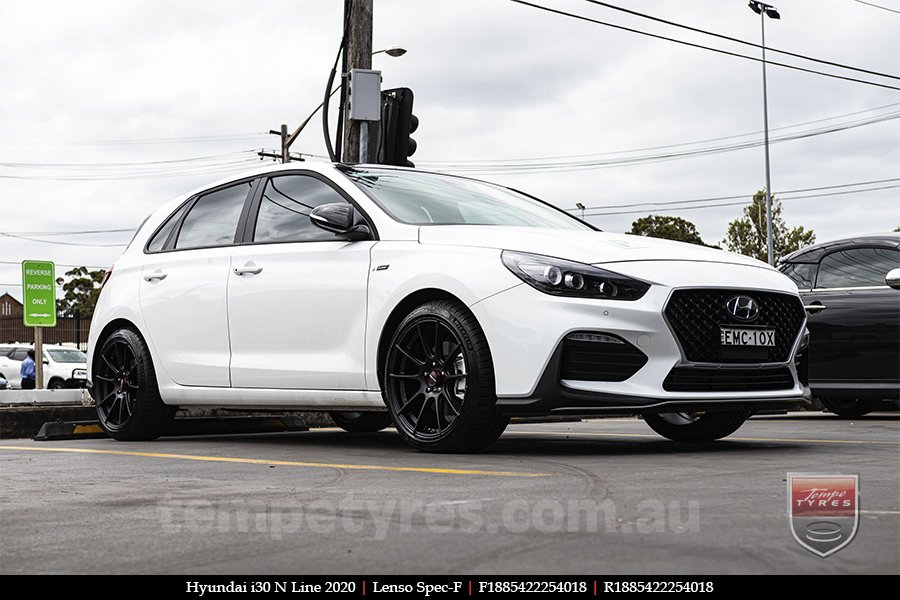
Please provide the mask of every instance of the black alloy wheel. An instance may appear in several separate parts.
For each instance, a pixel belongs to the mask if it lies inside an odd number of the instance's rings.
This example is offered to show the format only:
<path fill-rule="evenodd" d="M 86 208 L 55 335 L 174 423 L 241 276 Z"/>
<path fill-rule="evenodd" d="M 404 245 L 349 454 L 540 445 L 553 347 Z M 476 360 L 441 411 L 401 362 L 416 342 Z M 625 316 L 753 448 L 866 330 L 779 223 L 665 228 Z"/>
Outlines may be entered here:
<path fill-rule="evenodd" d="M 728 436 L 736 431 L 749 417 L 751 413 L 746 411 L 724 411 L 722 412 L 690 412 L 647 414 L 643 416 L 646 423 L 660 435 L 673 441 L 685 443 L 702 443 L 711 442 Z"/>
<path fill-rule="evenodd" d="M 92 394 L 100 423 L 110 436 L 119 440 L 152 440 L 159 436 L 174 416 L 175 408 L 167 406 L 161 400 L 149 351 L 143 339 L 131 329 L 120 329 L 107 337 L 95 359 Z"/>
<path fill-rule="evenodd" d="M 386 357 L 383 379 L 386 400 L 397 429 L 410 445 L 424 451 L 447 452 L 463 452 L 480 450 L 494 442 L 506 427 L 508 419 L 497 411 L 492 361 L 483 332 L 474 317 L 465 307 L 453 302 L 435 301 L 419 307 L 403 320 L 393 338 Z"/>
<path fill-rule="evenodd" d="M 392 424 L 391 417 L 388 412 L 360 411 L 336 411 L 328 413 L 332 420 L 339 427 L 350 433 L 369 433 L 381 431 Z"/>
<path fill-rule="evenodd" d="M 822 404 L 831 412 L 839 416 L 847 418 L 851 418 L 863 416 L 878 409 L 883 401 L 876 399 L 875 400 L 869 399 L 860 400 L 852 399 L 838 399 L 831 398 L 827 399 L 821 399 Z"/>

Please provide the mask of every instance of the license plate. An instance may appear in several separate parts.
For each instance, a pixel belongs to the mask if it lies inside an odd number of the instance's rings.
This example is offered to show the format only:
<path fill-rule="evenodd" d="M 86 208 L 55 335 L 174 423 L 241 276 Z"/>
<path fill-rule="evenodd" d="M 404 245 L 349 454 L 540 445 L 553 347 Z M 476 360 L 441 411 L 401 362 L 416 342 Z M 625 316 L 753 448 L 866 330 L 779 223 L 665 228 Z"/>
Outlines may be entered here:
<path fill-rule="evenodd" d="M 751 329 L 742 329 L 726 328 L 722 327 L 720 340 L 722 346 L 752 346 L 773 347 L 776 345 L 775 340 L 775 330 Z"/>

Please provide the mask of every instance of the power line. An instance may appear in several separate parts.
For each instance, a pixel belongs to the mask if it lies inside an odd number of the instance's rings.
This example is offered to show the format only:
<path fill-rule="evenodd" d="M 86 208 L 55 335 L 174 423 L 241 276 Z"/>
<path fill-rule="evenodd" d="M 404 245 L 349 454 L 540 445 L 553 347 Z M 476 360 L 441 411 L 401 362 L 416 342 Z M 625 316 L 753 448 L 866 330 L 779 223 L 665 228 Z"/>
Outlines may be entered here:
<path fill-rule="evenodd" d="M 686 200 L 654 202 L 642 202 L 616 205 L 594 206 L 585 207 L 584 209 L 576 208 L 564 209 L 570 212 L 578 212 L 582 210 L 604 210 L 614 208 L 627 208 L 641 206 L 665 206 L 727 200 L 732 200 L 740 198 L 745 198 L 749 195 L 745 193 L 735 195 Z M 895 182 L 900 181 L 900 177 L 895 178 L 891 178 L 858 182 L 815 187 L 811 187 L 788 190 L 779 190 L 773 191 L 773 195 L 787 194 L 840 189 L 844 188 Z"/>
<path fill-rule="evenodd" d="M 898 14 L 900 14 L 900 10 L 890 8 L 873 3 L 861 0 L 853 0 L 856 2 L 883 10 Z"/>
<path fill-rule="evenodd" d="M 251 165 L 258 164 L 258 158 L 249 158 L 213 164 L 201 165 L 195 167 L 154 170 L 88 173 L 58 174 L 18 174 L 0 173 L 0 179 L 34 180 L 43 181 L 80 181 L 113 180 L 144 179 L 175 177 L 184 177 L 222 173 L 232 173 L 242 167 L 247 169 Z"/>
<path fill-rule="evenodd" d="M 618 158 L 555 162 L 538 162 L 511 164 L 449 164 L 439 166 L 440 170 L 451 173 L 506 174 L 528 174 L 540 172 L 563 172 L 654 163 L 719 154 L 757 147 L 765 143 L 762 139 L 729 144 L 691 149 L 680 151 L 641 155 Z M 850 129 L 871 124 L 900 118 L 900 111 L 889 114 L 823 128 L 808 130 L 781 136 L 770 139 L 770 144 L 798 140 Z"/>
<path fill-rule="evenodd" d="M 97 168 L 145 166 L 165 165 L 206 161 L 233 157 L 244 156 L 256 150 L 243 150 L 239 151 L 218 154 L 163 160 L 128 162 L 73 163 L 53 163 L 45 162 L 37 163 L 0 161 L 0 166 L 4 166 L 14 168 L 57 168 L 61 167 L 86 168 Z"/>
<path fill-rule="evenodd" d="M 760 58 L 749 56 L 738 53 L 673 38 L 603 21 L 521 0 L 509 0 L 515 3 L 531 7 L 540 10 L 600 25 L 657 39 L 668 41 L 687 46 L 706 50 L 726 55 L 756 62 L 765 62 Z M 769 60 L 765 60 L 767 64 L 841 80 L 854 82 L 872 86 L 900 91 L 900 87 L 811 69 Z"/>
<path fill-rule="evenodd" d="M 458 165 L 499 163 L 510 163 L 540 161 L 552 161 L 617 155 L 644 151 L 657 150 L 696 145 L 712 142 L 739 138 L 762 134 L 762 130 L 757 131 L 692 141 L 599 153 L 521 158 L 496 159 L 456 160 L 432 161 L 421 161 L 422 165 L 436 166 L 449 164 Z M 842 118 L 885 109 L 900 106 L 900 102 L 860 110 L 803 122 L 773 128 L 769 131 L 779 131 L 797 128 L 803 126 L 835 120 Z M 865 125 L 871 123 L 863 123 L 859 126 Z"/>
<path fill-rule="evenodd" d="M 870 192 L 891 189 L 900 188 L 900 184 L 892 185 L 860 190 L 849 190 L 818 194 L 813 194 L 778 198 L 779 201 L 785 201 L 810 198 L 817 198 Z M 667 208 L 662 212 L 670 212 L 724 207 L 733 206 L 746 205 L 749 200 L 745 200 L 736 202 L 729 202 L 699 206 L 688 206 L 671 208 Z M 596 213 L 584 216 L 588 217 L 597 217 L 630 214 L 636 214 L 648 212 L 648 209 L 638 210 L 620 211 Z M 751 198 L 748 194 L 744 198 Z"/>
<path fill-rule="evenodd" d="M 756 48 L 763 49 L 761 45 L 734 37 L 709 31 L 668 20 L 596 0 L 585 0 L 586 2 L 654 21 L 679 28 Z M 813 62 L 891 79 L 900 80 L 900 76 L 893 75 L 851 66 L 844 64 L 816 58 L 801 54 L 766 46 L 765 50 Z"/>
<path fill-rule="evenodd" d="M 104 244 L 77 242 L 66 242 L 50 240 L 45 240 L 24 236 L 5 233 L 0 232 L 0 237 L 4 237 L 14 239 L 48 244 L 70 246 L 95 247 L 123 247 L 127 245 L 126 243 L 116 244 Z"/>
<path fill-rule="evenodd" d="M 133 145 L 188 143 L 200 143 L 259 139 L 268 137 L 268 132 L 255 132 L 257 133 L 228 134 L 204 136 L 184 137 L 156 138 L 111 139 L 103 140 L 79 140 L 51 142 L 10 142 L 0 143 L 0 146 L 5 147 L 11 146 L 20 147 L 72 146 Z"/>
<path fill-rule="evenodd" d="M 112 233 L 133 233 L 136 228 L 119 228 L 117 229 L 79 230 L 71 231 L 24 231 L 0 232 L 0 234 L 7 235 L 19 235 L 44 237 L 49 236 L 85 235 L 103 234 Z"/>

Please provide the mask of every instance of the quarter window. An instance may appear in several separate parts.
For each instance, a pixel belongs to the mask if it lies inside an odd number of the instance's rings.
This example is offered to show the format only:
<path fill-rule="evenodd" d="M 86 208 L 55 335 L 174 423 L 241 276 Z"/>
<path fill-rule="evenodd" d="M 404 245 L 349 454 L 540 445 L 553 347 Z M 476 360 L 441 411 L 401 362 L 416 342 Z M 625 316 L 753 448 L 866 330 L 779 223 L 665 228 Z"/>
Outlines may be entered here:
<path fill-rule="evenodd" d="M 250 181 L 215 191 L 200 197 L 190 210 L 184 220 L 175 245 L 176 249 L 224 246 L 233 244 L 237 227 L 247 194 L 250 190 Z"/>
<path fill-rule="evenodd" d="M 175 213 L 171 215 L 165 223 L 157 232 L 150 241 L 147 246 L 147 251 L 153 253 L 162 251 L 172 231 L 176 226 L 189 204 L 187 203 L 178 209 Z"/>
<path fill-rule="evenodd" d="M 308 218 L 311 210 L 323 204 L 347 202 L 334 188 L 320 180 L 309 176 L 289 175 L 271 178 L 268 182 L 261 199 L 252 241 L 259 243 L 286 242 L 331 241 L 336 239 L 334 234 L 316 227 Z"/>
<path fill-rule="evenodd" d="M 816 283 L 816 288 L 837 288 L 885 286 L 885 275 L 891 270 L 900 267 L 900 251 L 888 249 L 868 248 L 842 250 L 828 255 L 821 260 Z"/>

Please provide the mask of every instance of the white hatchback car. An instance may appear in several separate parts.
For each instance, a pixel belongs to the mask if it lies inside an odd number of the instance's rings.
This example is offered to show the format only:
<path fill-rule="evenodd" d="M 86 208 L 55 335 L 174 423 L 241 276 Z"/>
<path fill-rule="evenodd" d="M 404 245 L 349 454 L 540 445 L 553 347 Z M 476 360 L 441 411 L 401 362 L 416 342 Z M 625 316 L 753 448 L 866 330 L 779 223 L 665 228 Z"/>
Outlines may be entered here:
<path fill-rule="evenodd" d="M 44 344 L 43 349 L 44 371 L 44 385 L 46 389 L 59 389 L 83 387 L 86 381 L 87 357 L 85 353 L 76 348 L 65 346 Z M 0 378 L 6 378 L 9 388 L 21 388 L 20 369 L 28 351 L 33 349 L 32 344 L 6 344 L 0 346 Z"/>
<path fill-rule="evenodd" d="M 805 312 L 794 284 L 778 271 L 756 260 L 715 249 L 600 231 L 545 202 L 511 189 L 471 179 L 401 168 L 296 163 L 266 168 L 192 192 L 160 208 L 143 225 L 108 277 L 95 311 L 90 334 L 90 380 L 100 422 L 118 440 L 152 439 L 161 433 L 177 407 L 329 410 L 338 424 L 349 431 L 376 431 L 392 423 L 411 446 L 427 451 L 475 451 L 494 443 L 514 415 L 639 413 L 654 430 L 675 441 L 702 442 L 728 436 L 755 410 L 794 407 L 808 402 L 803 351 L 807 340 Z"/>

